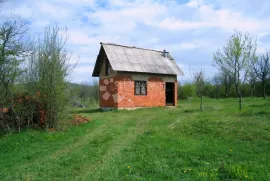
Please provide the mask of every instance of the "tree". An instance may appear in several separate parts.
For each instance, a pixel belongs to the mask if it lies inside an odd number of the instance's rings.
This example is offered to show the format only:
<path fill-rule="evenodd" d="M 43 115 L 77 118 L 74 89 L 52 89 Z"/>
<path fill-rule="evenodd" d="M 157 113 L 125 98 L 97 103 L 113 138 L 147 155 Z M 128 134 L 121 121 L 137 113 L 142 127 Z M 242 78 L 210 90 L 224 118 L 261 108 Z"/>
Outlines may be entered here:
<path fill-rule="evenodd" d="M 205 80 L 204 75 L 204 71 L 200 70 L 202 71 L 196 72 L 194 72 L 194 80 L 196 87 L 196 92 L 197 94 L 200 98 L 200 110 L 203 111 L 203 102 L 204 90 Z"/>
<path fill-rule="evenodd" d="M 222 86 L 222 82 L 223 84 L 222 80 L 222 76 L 219 74 L 218 74 L 214 75 L 214 77 L 212 78 L 212 82 L 215 87 L 215 93 L 214 97 L 217 98 L 221 97 L 220 96 L 220 90 Z"/>
<path fill-rule="evenodd" d="M 70 58 L 66 50 L 65 46 L 68 39 L 67 31 L 60 33 L 59 27 L 46 27 L 44 35 L 43 40 L 39 40 L 37 44 L 35 44 L 32 53 L 30 60 L 29 58 L 28 80 L 30 87 L 34 92 L 34 93 L 38 93 L 41 104 L 43 108 L 46 112 L 46 121 L 45 119 L 46 128 L 50 128 L 55 127 L 57 123 L 61 117 L 65 107 L 68 103 L 69 99 L 67 95 L 67 78 L 74 67 L 69 64 Z"/>
<path fill-rule="evenodd" d="M 11 114 L 12 118 L 8 118 L 4 115 L 0 115 L 3 119 L 0 119 L 2 125 L 8 129 L 6 130 L 11 131 L 10 127 L 14 128 L 16 123 L 19 130 L 20 130 L 21 120 L 19 116 L 17 115 L 15 110 L 13 106 L 14 105 L 13 98 L 14 94 L 12 90 L 19 76 L 21 76 L 24 71 L 22 68 L 22 64 L 25 60 L 26 55 L 28 52 L 28 46 L 26 46 L 25 39 L 28 30 L 27 26 L 27 22 L 19 18 L 13 20 L 8 20 L 0 24 L 0 101 L 1 99 L 0 105 L 0 109 L 11 108 Z M 11 122 L 5 120 L 13 120 Z M 1 111 L 0 114 L 4 114 Z"/>
<path fill-rule="evenodd" d="M 8 99 L 10 95 L 10 90 L 14 84 L 19 75 L 21 75 L 23 71 L 21 68 L 21 65 L 25 59 L 25 56 L 28 50 L 23 39 L 24 39 L 26 34 L 28 30 L 27 26 L 27 22 L 21 19 L 14 20 L 10 20 L 6 21 L 0 25 L 0 83 L 3 89 L 3 93 L 2 95 L 4 100 Z"/>
<path fill-rule="evenodd" d="M 267 76 L 269 75 L 270 71 L 270 62 L 269 60 L 270 54 L 267 50 L 265 54 L 261 56 L 252 63 L 252 68 L 255 75 L 261 80 L 262 86 L 262 97 L 266 98 L 266 94 L 265 89 Z"/>
<path fill-rule="evenodd" d="M 256 83 L 257 77 L 253 70 L 250 70 L 249 74 L 248 75 L 248 80 L 250 92 L 250 97 L 253 97 L 256 89 Z"/>
<path fill-rule="evenodd" d="M 233 83 L 233 78 L 231 74 L 230 73 L 222 72 L 222 82 L 224 86 L 225 90 L 225 93 L 226 97 L 230 97 L 231 95 L 231 90 Z"/>
<path fill-rule="evenodd" d="M 251 36 L 247 33 L 243 35 L 242 34 L 241 32 L 235 31 L 234 33 L 229 39 L 226 45 L 224 46 L 223 51 L 219 50 L 213 55 L 214 62 L 214 66 L 215 66 L 220 70 L 227 73 L 233 77 L 233 80 L 234 84 L 239 100 L 239 110 L 243 109 L 242 108 L 242 87 L 241 87 L 245 80 L 250 69 L 250 62 L 254 59 L 256 50 L 256 40 L 253 40 Z"/>
<path fill-rule="evenodd" d="M 83 98 L 84 104 L 86 103 L 86 99 L 90 97 L 90 88 L 89 88 L 90 86 L 88 82 L 82 82 L 80 85 L 80 89 L 79 96 L 82 100 Z"/>

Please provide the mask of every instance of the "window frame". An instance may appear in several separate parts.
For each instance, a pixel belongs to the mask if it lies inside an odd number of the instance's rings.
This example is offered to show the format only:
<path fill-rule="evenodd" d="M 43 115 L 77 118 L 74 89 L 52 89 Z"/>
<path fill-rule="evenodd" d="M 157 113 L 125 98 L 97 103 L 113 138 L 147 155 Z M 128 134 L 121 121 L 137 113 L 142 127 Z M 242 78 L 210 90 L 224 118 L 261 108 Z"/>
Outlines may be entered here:
<path fill-rule="evenodd" d="M 147 81 L 141 80 L 135 80 L 134 83 L 134 95 L 139 96 L 147 96 Z M 145 94 L 142 94 L 142 87 L 144 86 L 140 86 L 140 91 L 139 92 L 141 93 L 137 94 L 136 91 L 136 83 L 138 82 L 142 83 L 142 81 L 145 85 L 144 89 L 145 87 Z"/>

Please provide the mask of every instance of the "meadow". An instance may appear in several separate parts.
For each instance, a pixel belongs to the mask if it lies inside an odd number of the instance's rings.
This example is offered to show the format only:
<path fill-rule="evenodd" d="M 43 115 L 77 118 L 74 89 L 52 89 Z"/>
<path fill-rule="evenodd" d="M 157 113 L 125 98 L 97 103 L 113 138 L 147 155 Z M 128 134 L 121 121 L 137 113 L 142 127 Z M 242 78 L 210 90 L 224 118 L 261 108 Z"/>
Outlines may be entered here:
<path fill-rule="evenodd" d="M 139 109 L 130 111 L 124 110 L 105 112 L 101 112 L 97 109 L 79 108 L 70 110 L 70 114 L 78 114 L 91 118 L 91 122 L 71 127 L 64 131 L 49 132 L 33 130 L 26 131 L 19 134 L 7 135 L 0 137 L 0 180 L 125 180 L 184 180 L 255 180 L 262 181 L 270 180 L 270 99 L 254 98 L 245 98 L 243 102 L 243 111 L 238 111 L 238 99 L 205 99 L 203 112 L 199 111 L 199 99 L 180 100 L 177 108 L 162 107 Z"/>

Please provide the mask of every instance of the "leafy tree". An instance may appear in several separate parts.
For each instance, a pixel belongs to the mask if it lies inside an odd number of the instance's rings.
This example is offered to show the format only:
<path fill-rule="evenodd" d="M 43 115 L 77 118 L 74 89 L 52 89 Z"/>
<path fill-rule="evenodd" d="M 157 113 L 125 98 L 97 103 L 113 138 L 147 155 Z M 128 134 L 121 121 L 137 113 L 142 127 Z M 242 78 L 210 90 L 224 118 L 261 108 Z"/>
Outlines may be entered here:
<path fill-rule="evenodd" d="M 70 58 L 65 47 L 68 37 L 67 31 L 60 33 L 59 27 L 47 27 L 43 36 L 43 40 L 39 40 L 37 44 L 34 44 L 33 51 L 29 60 L 29 65 L 28 74 L 27 78 L 29 87 L 28 90 L 34 90 L 34 93 L 38 93 L 41 102 L 43 107 L 46 112 L 46 121 L 45 119 L 46 128 L 50 128 L 55 127 L 57 123 L 61 117 L 65 107 L 69 101 L 69 97 L 67 95 L 67 78 L 73 68 L 69 63 Z"/>
<path fill-rule="evenodd" d="M 0 83 L 3 90 L 2 95 L 4 101 L 10 98 L 11 89 L 14 84 L 16 80 L 24 71 L 21 67 L 22 63 L 24 62 L 26 53 L 29 51 L 25 45 L 24 39 L 26 34 L 28 30 L 27 26 L 27 22 L 21 19 L 14 20 L 10 20 L 6 21 L 0 25 Z"/>
<path fill-rule="evenodd" d="M 250 69 L 250 62 L 254 59 L 256 50 L 256 41 L 252 39 L 252 37 L 247 33 L 243 35 L 241 32 L 235 31 L 234 33 L 229 39 L 226 45 L 224 46 L 223 51 L 219 50 L 213 55 L 214 62 L 214 66 L 215 66 L 220 70 L 227 73 L 234 78 L 233 79 L 234 84 L 239 100 L 239 110 L 243 109 L 242 108 L 242 86 L 245 81 L 245 80 Z"/>
<path fill-rule="evenodd" d="M 26 35 L 28 30 L 27 22 L 19 18 L 14 20 L 8 20 L 0 24 L 0 101 L 0 109 L 3 110 L 5 106 L 5 108 L 11 108 L 11 114 L 10 112 L 11 117 L 7 118 L 6 116 L 2 115 L 0 121 L 2 126 L 5 130 L 9 131 L 16 126 L 20 131 L 20 126 L 22 121 L 18 115 L 13 107 L 14 103 L 14 98 L 13 100 L 14 95 L 13 91 L 15 83 L 24 71 L 22 64 L 25 60 L 25 58 L 29 50 L 25 40 Z M 1 112 L 0 110 L 0 114 L 4 114 Z"/>
<path fill-rule="evenodd" d="M 262 97 L 266 98 L 266 94 L 265 89 L 267 76 L 270 74 L 270 62 L 269 60 L 270 54 L 267 50 L 265 54 L 261 56 L 252 63 L 252 68 L 255 75 L 261 80 L 262 86 Z"/>
<path fill-rule="evenodd" d="M 250 88 L 250 97 L 253 97 L 256 89 L 256 83 L 257 77 L 253 70 L 250 70 L 248 77 L 248 81 Z"/>
<path fill-rule="evenodd" d="M 217 74 L 213 76 L 215 77 L 212 78 L 212 82 L 215 87 L 215 92 L 214 96 L 215 98 L 219 98 L 220 96 L 220 94 L 221 90 L 220 92 L 222 85 L 222 79 L 220 75 L 221 74 Z"/>

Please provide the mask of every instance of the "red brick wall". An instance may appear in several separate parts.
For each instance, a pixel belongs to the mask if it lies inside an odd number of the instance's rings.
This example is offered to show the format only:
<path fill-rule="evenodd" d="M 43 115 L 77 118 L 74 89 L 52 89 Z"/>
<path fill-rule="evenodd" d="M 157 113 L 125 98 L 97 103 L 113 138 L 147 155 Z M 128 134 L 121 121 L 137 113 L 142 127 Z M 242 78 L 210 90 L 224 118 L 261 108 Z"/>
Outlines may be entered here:
<path fill-rule="evenodd" d="M 113 107 L 117 108 L 134 107 L 146 107 L 165 106 L 165 83 L 162 79 L 154 77 L 150 77 L 147 82 L 147 95 L 134 95 L 134 80 L 132 80 L 132 77 L 126 76 L 116 76 L 116 77 L 104 79 L 100 80 L 100 107 Z M 175 102 L 177 105 L 177 80 L 175 83 Z"/>
<path fill-rule="evenodd" d="M 178 98 L 177 100 L 178 96 L 178 83 L 179 82 L 175 81 L 175 91 L 174 89 L 175 94 L 174 98 L 175 106 L 177 106 L 177 104 Z"/>

